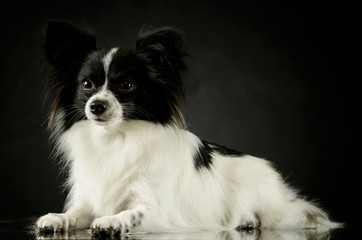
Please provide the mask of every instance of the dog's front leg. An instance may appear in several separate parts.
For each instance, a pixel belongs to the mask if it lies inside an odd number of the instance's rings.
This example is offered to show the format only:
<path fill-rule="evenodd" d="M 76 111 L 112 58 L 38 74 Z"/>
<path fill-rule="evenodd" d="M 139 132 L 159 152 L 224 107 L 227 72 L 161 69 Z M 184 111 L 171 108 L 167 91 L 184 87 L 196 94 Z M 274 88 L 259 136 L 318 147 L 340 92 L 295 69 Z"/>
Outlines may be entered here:
<path fill-rule="evenodd" d="M 105 216 L 98 218 L 94 220 L 91 226 L 92 230 L 92 234 L 106 233 L 111 235 L 120 234 L 125 234 L 129 232 L 134 228 L 140 225 L 144 216 L 147 211 L 147 207 L 143 205 L 139 205 L 132 209 L 123 211 L 118 214 L 109 216 Z"/>
<path fill-rule="evenodd" d="M 72 208 L 64 213 L 50 213 L 39 218 L 36 223 L 37 227 L 40 232 L 45 231 L 52 231 L 56 232 L 67 231 L 78 229 L 82 229 L 89 228 L 90 224 L 93 219 L 91 212 L 84 208 Z"/>

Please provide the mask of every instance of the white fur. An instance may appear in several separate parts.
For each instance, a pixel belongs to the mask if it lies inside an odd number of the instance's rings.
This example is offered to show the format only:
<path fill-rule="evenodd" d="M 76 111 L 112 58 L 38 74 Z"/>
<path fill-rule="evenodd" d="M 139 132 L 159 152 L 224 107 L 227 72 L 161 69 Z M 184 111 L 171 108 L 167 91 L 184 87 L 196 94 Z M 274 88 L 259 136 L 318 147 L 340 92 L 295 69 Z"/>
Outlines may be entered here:
<path fill-rule="evenodd" d="M 57 148 L 65 154 L 65 160 L 71 173 L 68 182 L 70 192 L 64 214 L 48 214 L 38 220 L 38 228 L 51 227 L 58 229 L 98 227 L 103 228 L 121 228 L 123 233 L 127 231 L 165 231 L 185 229 L 232 229 L 240 225 L 260 222 L 261 228 L 270 229 L 316 228 L 323 231 L 339 225 L 329 221 L 325 213 L 314 205 L 296 196 L 296 193 L 284 184 L 280 176 L 270 165 L 268 161 L 248 155 L 241 157 L 230 157 L 214 154 L 211 169 L 202 168 L 198 171 L 194 168 L 193 157 L 201 142 L 195 135 L 185 130 L 144 121 L 121 121 L 105 126 L 100 126 L 89 120 L 83 120 L 75 124 L 61 136 Z M 307 216 L 316 216 L 312 222 Z"/>
<path fill-rule="evenodd" d="M 103 66 L 104 66 L 105 76 L 106 81 L 105 82 L 104 86 L 107 86 L 108 78 L 107 78 L 109 70 L 109 67 L 111 63 L 114 56 L 118 50 L 118 48 L 111 48 L 108 52 L 104 57 L 102 60 Z"/>

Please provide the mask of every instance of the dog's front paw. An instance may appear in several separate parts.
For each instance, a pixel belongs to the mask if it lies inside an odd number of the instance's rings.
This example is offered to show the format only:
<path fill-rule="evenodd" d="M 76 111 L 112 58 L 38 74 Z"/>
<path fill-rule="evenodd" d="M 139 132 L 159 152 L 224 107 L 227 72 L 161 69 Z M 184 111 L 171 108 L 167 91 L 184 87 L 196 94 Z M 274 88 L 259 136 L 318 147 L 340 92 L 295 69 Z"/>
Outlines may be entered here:
<path fill-rule="evenodd" d="M 141 213 L 137 211 L 130 210 L 126 210 L 128 211 L 124 211 L 117 215 L 111 216 L 106 216 L 98 218 L 94 220 L 91 227 L 92 229 L 92 234 L 95 235 L 104 235 L 102 234 L 111 235 L 124 234 L 128 233 L 131 229 L 141 224 L 142 213 Z"/>
<path fill-rule="evenodd" d="M 260 227 L 260 223 L 259 221 L 255 219 L 256 220 L 245 220 L 241 221 L 241 222 L 238 228 L 236 229 L 243 230 L 247 230 L 258 229 Z"/>
<path fill-rule="evenodd" d="M 60 214 L 50 213 L 48 214 L 43 216 L 38 219 L 36 223 L 38 229 L 40 233 L 53 232 L 57 232 L 68 231 L 69 227 L 70 226 L 68 217 L 64 214 Z"/>

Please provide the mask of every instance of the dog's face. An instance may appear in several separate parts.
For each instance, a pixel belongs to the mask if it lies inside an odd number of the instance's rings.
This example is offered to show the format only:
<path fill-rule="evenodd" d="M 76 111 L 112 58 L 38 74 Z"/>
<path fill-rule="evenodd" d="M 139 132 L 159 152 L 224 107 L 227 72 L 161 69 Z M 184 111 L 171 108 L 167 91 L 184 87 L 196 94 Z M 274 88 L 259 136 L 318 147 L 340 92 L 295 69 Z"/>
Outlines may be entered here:
<path fill-rule="evenodd" d="M 134 119 L 150 121 L 163 124 L 172 123 L 182 125 L 182 115 L 180 115 L 177 97 L 183 91 L 181 75 L 185 68 L 182 58 L 186 55 L 182 50 L 182 36 L 180 32 L 172 28 L 164 28 L 149 32 L 142 33 L 138 36 L 135 49 L 129 50 L 118 48 L 96 49 L 95 44 L 95 36 L 70 23 L 56 21 L 48 23 L 45 40 L 45 51 L 47 61 L 53 71 L 53 77 L 49 85 L 49 90 L 53 100 L 50 123 L 62 112 L 64 130 L 72 126 L 75 122 L 86 119 L 100 125 L 106 126 Z"/>
<path fill-rule="evenodd" d="M 77 79 L 77 91 L 75 103 L 79 106 L 83 106 L 85 115 L 89 119 L 100 125 L 107 125 L 132 119 L 140 119 L 153 121 L 153 115 L 159 115 L 152 110 L 152 106 L 156 106 L 161 107 L 162 103 L 157 101 L 157 97 L 151 87 L 157 88 L 156 84 L 148 76 L 145 67 L 134 52 L 116 48 L 112 48 L 91 52 L 87 57 L 79 72 Z M 158 116 L 159 119 L 167 117 Z"/>

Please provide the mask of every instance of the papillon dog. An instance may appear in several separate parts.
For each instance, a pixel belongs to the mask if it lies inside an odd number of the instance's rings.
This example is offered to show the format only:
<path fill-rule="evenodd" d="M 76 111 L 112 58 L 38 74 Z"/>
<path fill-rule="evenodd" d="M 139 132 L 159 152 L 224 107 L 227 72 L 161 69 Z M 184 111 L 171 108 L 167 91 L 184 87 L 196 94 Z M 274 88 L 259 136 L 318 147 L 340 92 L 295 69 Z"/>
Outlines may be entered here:
<path fill-rule="evenodd" d="M 48 88 L 50 103 L 49 126 L 56 154 L 61 160 L 69 174 L 66 184 L 69 190 L 64 213 L 50 213 L 37 219 L 36 226 L 41 231 L 65 231 L 90 228 L 94 234 L 105 232 L 113 235 L 138 232 L 239 229 L 315 229 L 323 231 L 341 226 L 329 219 L 326 213 L 314 203 L 298 195 L 297 191 L 288 186 L 269 161 L 213 143 L 201 139 L 188 131 L 180 107 L 180 97 L 184 94 L 183 77 L 186 67 L 184 59 L 188 54 L 184 51 L 183 33 L 176 28 L 166 27 L 139 32 L 134 50 L 117 47 L 97 49 L 95 33 L 70 22 L 53 20 L 46 23 L 44 34 L 44 54 L 49 71 Z"/>

